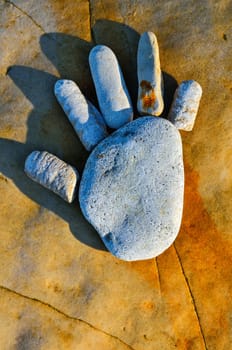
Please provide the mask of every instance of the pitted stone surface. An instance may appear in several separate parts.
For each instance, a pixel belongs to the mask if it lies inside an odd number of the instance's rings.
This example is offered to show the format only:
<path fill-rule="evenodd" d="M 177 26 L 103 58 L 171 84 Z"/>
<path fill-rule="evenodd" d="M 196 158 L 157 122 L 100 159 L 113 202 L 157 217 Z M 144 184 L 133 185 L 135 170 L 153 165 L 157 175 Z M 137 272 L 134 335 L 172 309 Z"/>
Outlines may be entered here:
<path fill-rule="evenodd" d="M 153 117 L 144 117 L 128 124 L 100 143 L 91 154 L 86 165 L 81 182 L 79 198 L 82 211 L 87 220 L 95 227 L 108 249 L 117 257 L 124 260 L 139 260 L 152 258 L 160 254 L 172 244 L 178 233 L 182 215 L 184 180 L 181 139 L 179 133 L 169 121 Z"/>

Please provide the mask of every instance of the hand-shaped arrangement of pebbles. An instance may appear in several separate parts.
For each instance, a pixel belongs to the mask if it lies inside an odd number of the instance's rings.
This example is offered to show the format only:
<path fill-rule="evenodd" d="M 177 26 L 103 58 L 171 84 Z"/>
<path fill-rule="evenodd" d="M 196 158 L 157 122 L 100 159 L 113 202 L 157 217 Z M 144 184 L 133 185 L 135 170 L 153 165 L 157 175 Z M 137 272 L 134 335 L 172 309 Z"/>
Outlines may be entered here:
<path fill-rule="evenodd" d="M 133 108 L 125 82 L 116 57 L 110 48 L 102 45 L 95 46 L 90 52 L 89 61 L 101 113 L 85 98 L 76 84 L 69 80 L 58 80 L 55 85 L 55 95 L 85 148 L 91 152 L 84 169 L 79 189 L 79 199 L 82 212 L 85 217 L 95 228 L 109 251 L 120 259 L 129 261 L 153 258 L 160 254 L 174 242 L 179 230 L 182 216 L 184 185 L 184 173 L 181 138 L 178 129 L 189 131 L 193 128 L 202 92 L 200 85 L 192 80 L 182 82 L 176 90 L 171 108 L 167 119 L 157 117 L 163 112 L 163 84 L 156 36 L 151 32 L 145 32 L 140 39 L 138 49 L 138 82 L 139 86 L 137 107 L 141 117 L 133 121 Z M 74 200 L 79 176 L 77 170 L 48 152 L 34 151 L 26 158 L 25 171 L 28 176 L 54 192 L 70 203 Z M 107 126 L 117 130 L 108 137 Z"/>

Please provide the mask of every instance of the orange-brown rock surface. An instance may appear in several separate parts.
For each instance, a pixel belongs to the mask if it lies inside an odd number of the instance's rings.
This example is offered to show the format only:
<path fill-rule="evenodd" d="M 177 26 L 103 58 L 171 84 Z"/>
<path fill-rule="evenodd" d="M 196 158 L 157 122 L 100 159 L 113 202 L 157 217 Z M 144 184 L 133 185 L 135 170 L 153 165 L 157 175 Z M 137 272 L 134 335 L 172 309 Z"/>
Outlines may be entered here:
<path fill-rule="evenodd" d="M 43 1 L 1 0 L 0 5 L 0 192 L 1 196 L 0 209 L 0 280 L 1 308 L 0 315 L 0 349 L 76 349 L 193 350 L 198 349 L 229 350 L 232 343 L 232 224 L 231 216 L 232 174 L 231 145 L 232 121 L 232 65 L 231 61 L 232 33 L 231 29 L 232 1 L 133 1 L 114 0 Z M 137 97 L 136 54 L 139 34 L 149 30 L 155 32 L 159 41 L 161 68 L 165 73 L 165 115 L 177 82 L 189 79 L 197 80 L 203 87 L 203 95 L 194 130 L 190 133 L 182 132 L 186 180 L 183 222 L 180 233 L 174 245 L 157 259 L 131 263 L 121 262 L 106 252 L 97 234 L 86 222 L 82 216 L 77 202 L 69 205 L 50 192 L 31 182 L 23 172 L 25 158 L 34 149 L 49 151 L 82 170 L 87 155 L 53 96 L 53 85 L 58 77 L 73 79 L 92 102 L 97 102 L 88 66 L 88 52 L 95 43 L 110 45 L 119 59 L 135 106 Z"/>

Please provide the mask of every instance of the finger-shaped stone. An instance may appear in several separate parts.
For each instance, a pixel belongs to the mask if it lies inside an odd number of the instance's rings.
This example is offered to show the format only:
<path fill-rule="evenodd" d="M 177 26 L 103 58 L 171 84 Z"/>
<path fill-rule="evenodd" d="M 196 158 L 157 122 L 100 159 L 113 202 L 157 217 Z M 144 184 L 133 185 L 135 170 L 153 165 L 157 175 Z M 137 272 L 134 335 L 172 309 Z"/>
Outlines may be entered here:
<path fill-rule="evenodd" d="M 69 80 L 58 80 L 55 85 L 54 92 L 61 106 L 66 114 L 74 129 L 84 146 L 89 152 L 102 140 L 108 135 L 106 129 L 106 125 L 103 118 L 98 110 L 94 106 L 91 102 L 87 100 L 81 92 L 78 86 L 73 81 Z"/>
<path fill-rule="evenodd" d="M 164 106 L 163 99 L 162 84 L 162 74 L 160 66 L 159 51 L 157 40 L 155 34 L 151 32 L 146 32 L 141 35 L 139 42 L 137 57 L 138 84 L 139 85 L 138 92 L 138 97 L 137 106 L 139 113 L 148 115 L 153 115 L 158 116 L 162 113 Z"/>
<path fill-rule="evenodd" d="M 27 175 L 33 180 L 37 182 L 58 195 L 66 201 L 70 203 L 73 201 L 76 195 L 76 187 L 79 176 L 78 172 L 75 168 L 61 160 L 56 156 L 45 151 L 32 151 L 26 159 L 24 169 Z"/>
<path fill-rule="evenodd" d="M 133 119 L 133 110 L 131 101 L 119 64 L 116 57 L 110 48 L 103 45 L 97 45 L 90 51 L 89 62 L 92 75 L 96 90 L 100 109 L 105 120 L 108 126 L 115 129 L 120 127 Z"/>
<path fill-rule="evenodd" d="M 202 94 L 202 89 L 199 83 L 193 80 L 188 80 L 182 82 L 176 90 L 172 104 L 169 112 L 168 119 L 175 125 L 177 129 L 179 129 L 187 131 L 191 131 L 193 128 L 198 110 L 200 101 Z"/>

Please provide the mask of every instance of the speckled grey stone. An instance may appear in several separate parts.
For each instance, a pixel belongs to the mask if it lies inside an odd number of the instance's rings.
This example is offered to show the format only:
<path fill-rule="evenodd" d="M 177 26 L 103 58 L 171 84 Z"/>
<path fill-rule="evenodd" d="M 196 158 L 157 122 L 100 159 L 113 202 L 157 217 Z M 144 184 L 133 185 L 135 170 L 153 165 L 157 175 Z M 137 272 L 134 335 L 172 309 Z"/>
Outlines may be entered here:
<path fill-rule="evenodd" d="M 138 89 L 138 96 L 137 107 L 140 114 L 152 115 L 159 116 L 162 112 L 164 107 L 163 96 L 163 87 L 162 72 L 160 67 L 159 50 L 157 39 L 154 33 L 150 32 L 146 32 L 141 35 L 139 42 L 137 56 Z"/>
<path fill-rule="evenodd" d="M 80 185 L 79 196 L 80 206 L 85 217 L 96 229 L 109 251 L 120 259 L 129 261 L 147 259 L 152 258 L 160 254 L 172 244 L 178 233 L 182 216 L 184 181 L 184 173 L 182 155 L 182 144 L 179 132 L 170 122 L 164 119 L 155 117 L 142 117 L 130 123 L 116 131 L 97 146 L 90 155 L 85 167 Z"/>
<path fill-rule="evenodd" d="M 173 102 L 169 112 L 168 119 L 174 124 L 176 128 L 187 131 L 191 131 L 193 128 L 198 110 L 200 101 L 202 94 L 202 89 L 199 83 L 193 80 L 188 80 L 182 82 L 178 87 L 175 92 Z"/>
<path fill-rule="evenodd" d="M 76 132 L 84 146 L 89 152 L 103 139 L 108 135 L 106 129 L 106 125 L 103 118 L 99 112 L 90 101 L 87 100 L 81 92 L 78 86 L 73 81 L 69 80 L 58 80 L 55 85 L 54 92 L 59 102 Z"/>
<path fill-rule="evenodd" d="M 65 200 L 70 203 L 74 200 L 76 193 L 76 187 L 79 176 L 78 171 L 72 166 L 67 164 L 54 155 L 44 151 L 33 151 L 26 159 L 24 169 L 26 173 L 31 179 L 57 194 Z"/>
<path fill-rule="evenodd" d="M 122 73 L 116 57 L 112 50 L 106 46 L 102 45 L 97 45 L 91 50 L 89 58 L 90 67 L 96 91 L 101 112 L 107 125 L 112 128 L 119 128 L 133 119 L 133 110 L 130 98 Z"/>

